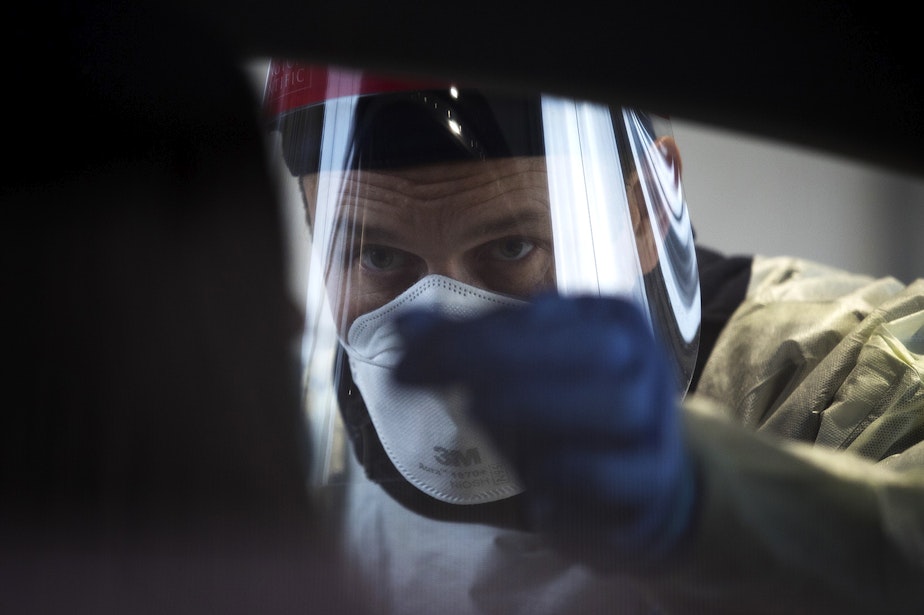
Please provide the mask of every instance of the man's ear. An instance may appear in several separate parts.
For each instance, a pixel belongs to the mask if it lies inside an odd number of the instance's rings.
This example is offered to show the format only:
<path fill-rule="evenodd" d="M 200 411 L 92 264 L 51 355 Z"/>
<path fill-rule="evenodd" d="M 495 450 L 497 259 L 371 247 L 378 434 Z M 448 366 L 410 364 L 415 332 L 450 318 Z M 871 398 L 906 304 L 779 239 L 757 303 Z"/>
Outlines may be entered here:
<path fill-rule="evenodd" d="M 674 169 L 675 181 L 679 181 L 682 176 L 682 161 L 679 148 L 672 136 L 662 136 L 655 141 L 656 148 Z"/>
<path fill-rule="evenodd" d="M 658 262 L 658 255 L 652 226 L 652 222 L 649 218 L 637 172 L 633 172 L 627 186 L 631 217 L 641 266 L 643 271 L 647 273 L 654 269 Z M 674 182 L 679 184 L 682 172 L 682 162 L 679 149 L 672 136 L 662 136 L 654 142 L 656 152 L 662 156 L 667 164 L 673 169 Z M 666 224 L 659 224 L 656 228 L 666 228 Z"/>

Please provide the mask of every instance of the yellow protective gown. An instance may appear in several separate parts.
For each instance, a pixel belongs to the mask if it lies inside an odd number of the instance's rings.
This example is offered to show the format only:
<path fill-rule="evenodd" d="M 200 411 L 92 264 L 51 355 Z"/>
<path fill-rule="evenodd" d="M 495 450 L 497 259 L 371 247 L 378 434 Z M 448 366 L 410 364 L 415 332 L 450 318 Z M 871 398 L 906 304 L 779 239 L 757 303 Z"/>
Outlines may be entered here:
<path fill-rule="evenodd" d="M 705 368 L 697 392 L 686 402 L 689 442 L 700 464 L 706 490 L 697 535 L 679 561 L 643 581 L 667 604 L 710 613 L 924 613 L 924 386 L 924 279 L 906 287 L 894 279 L 873 279 L 790 258 L 755 259 L 747 296 L 723 331 Z"/>
<path fill-rule="evenodd" d="M 539 536 L 486 526 L 429 520 L 401 507 L 378 486 L 360 478 L 341 487 L 345 514 L 340 517 L 351 579 L 371 593 L 374 613 L 504 614 L 703 613 L 924 613 L 924 329 L 924 280 L 906 287 L 894 279 L 871 279 L 791 258 L 755 258 L 748 294 L 720 336 L 701 377 L 697 392 L 684 401 L 688 442 L 702 477 L 703 493 L 694 535 L 669 562 L 645 573 L 596 573 L 557 554 Z"/>

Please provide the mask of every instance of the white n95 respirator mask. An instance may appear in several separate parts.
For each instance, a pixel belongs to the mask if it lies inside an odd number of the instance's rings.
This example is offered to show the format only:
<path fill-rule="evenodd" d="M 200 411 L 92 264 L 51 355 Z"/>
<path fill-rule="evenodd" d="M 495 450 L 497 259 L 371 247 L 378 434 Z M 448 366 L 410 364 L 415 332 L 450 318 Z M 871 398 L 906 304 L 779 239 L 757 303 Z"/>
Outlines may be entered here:
<path fill-rule="evenodd" d="M 430 310 L 452 319 L 466 319 L 500 307 L 520 305 L 524 302 L 469 286 L 440 275 L 428 275 L 394 300 L 376 310 L 360 317 L 351 325 L 344 345 L 355 384 L 363 394 L 369 415 L 386 452 L 402 476 L 419 489 L 441 501 L 456 504 L 470 504 L 494 501 L 514 495 L 522 490 L 511 470 L 489 441 L 468 419 L 464 391 L 404 386 L 394 381 L 393 372 L 401 357 L 401 341 L 395 326 L 396 319 L 410 310 Z"/>

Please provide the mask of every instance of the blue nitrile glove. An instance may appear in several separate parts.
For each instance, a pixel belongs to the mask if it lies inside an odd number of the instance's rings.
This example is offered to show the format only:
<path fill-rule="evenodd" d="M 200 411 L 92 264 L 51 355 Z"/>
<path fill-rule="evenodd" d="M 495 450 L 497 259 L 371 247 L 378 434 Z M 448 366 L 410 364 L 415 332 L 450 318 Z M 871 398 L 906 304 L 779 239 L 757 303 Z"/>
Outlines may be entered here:
<path fill-rule="evenodd" d="M 468 388 L 472 413 L 516 469 L 524 485 L 527 507 L 533 528 L 552 537 L 558 545 L 592 565 L 605 568 L 642 566 L 666 556 L 691 528 L 696 490 L 692 465 L 683 440 L 676 385 L 663 348 L 655 340 L 639 308 L 624 299 L 564 298 L 548 295 L 520 309 L 501 310 L 473 320 L 455 323 L 428 313 L 411 313 L 398 322 L 407 350 L 396 377 L 406 384 L 432 385 L 455 384 Z"/>

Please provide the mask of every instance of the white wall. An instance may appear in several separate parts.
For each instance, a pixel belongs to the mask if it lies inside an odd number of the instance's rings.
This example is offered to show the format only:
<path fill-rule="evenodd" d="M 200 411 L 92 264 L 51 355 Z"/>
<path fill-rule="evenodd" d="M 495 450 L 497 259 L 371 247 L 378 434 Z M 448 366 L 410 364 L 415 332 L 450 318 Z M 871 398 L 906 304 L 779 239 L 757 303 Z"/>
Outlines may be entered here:
<path fill-rule="evenodd" d="M 905 281 L 924 276 L 924 178 L 885 172 L 847 159 L 674 119 L 671 124 L 682 156 L 684 187 L 699 242 L 729 253 L 753 253 L 802 256 L 861 273 L 893 275 Z"/>

